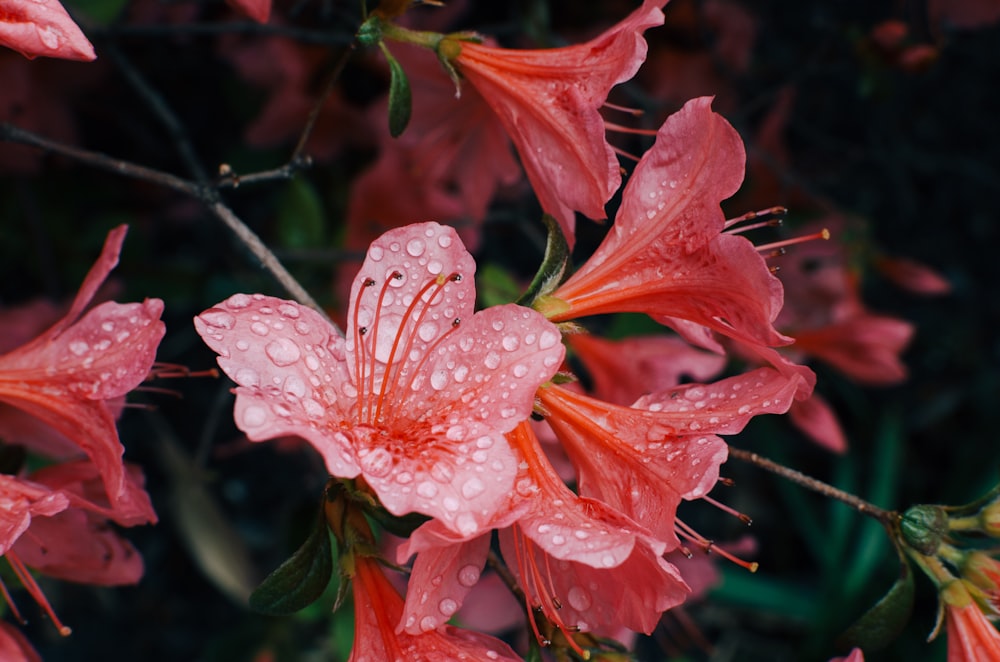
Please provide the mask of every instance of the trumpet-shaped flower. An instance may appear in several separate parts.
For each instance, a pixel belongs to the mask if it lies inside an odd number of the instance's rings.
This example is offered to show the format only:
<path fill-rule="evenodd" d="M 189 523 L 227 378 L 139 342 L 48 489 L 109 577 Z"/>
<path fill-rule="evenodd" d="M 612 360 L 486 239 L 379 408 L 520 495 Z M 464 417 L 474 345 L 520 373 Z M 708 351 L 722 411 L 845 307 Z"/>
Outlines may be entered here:
<path fill-rule="evenodd" d="M 600 501 L 575 495 L 562 481 L 546 459 L 529 424 L 524 422 L 507 435 L 519 458 L 521 470 L 505 507 L 490 524 L 500 529 L 501 547 L 506 561 L 522 585 L 531 614 L 537 608 L 551 624 L 568 634 L 575 630 L 587 631 L 606 626 L 621 626 L 650 633 L 662 612 L 682 602 L 690 590 L 674 567 L 661 558 L 667 544 L 654 538 L 645 528 Z M 399 561 L 417 552 L 402 627 L 415 632 L 435 626 L 457 608 L 482 569 L 488 549 L 488 537 L 473 539 L 457 537 L 434 521 L 421 526 L 398 552 Z M 540 633 L 534 621 L 535 635 Z"/>
<path fill-rule="evenodd" d="M 662 24 L 664 0 L 648 0 L 624 20 L 585 44 L 545 50 L 513 50 L 462 41 L 452 43 L 460 52 L 452 59 L 455 67 L 495 111 L 514 143 L 526 172 L 544 211 L 556 217 L 571 245 L 574 237 L 574 210 L 592 219 L 605 219 L 604 205 L 620 186 L 621 178 L 617 158 L 606 140 L 604 122 L 599 111 L 612 87 L 632 77 L 645 58 L 647 47 L 642 35 L 647 28 Z"/>
<path fill-rule="evenodd" d="M 743 237 L 721 233 L 726 222 L 719 202 L 733 194 L 742 183 L 745 157 L 742 141 L 736 131 L 711 109 L 711 98 L 694 99 L 665 121 L 652 148 L 642 157 L 623 193 L 622 203 L 610 232 L 594 254 L 561 286 L 535 306 L 556 322 L 588 315 L 616 312 L 642 312 L 690 337 L 692 324 L 758 345 L 777 345 L 789 342 L 771 326 L 782 304 L 782 288 L 752 244 Z"/>
<path fill-rule="evenodd" d="M 32 59 L 40 55 L 75 60 L 91 61 L 96 58 L 93 47 L 60 3 L 56 0 L 0 0 L 0 44 L 13 49 Z"/>
<path fill-rule="evenodd" d="M 553 376 L 565 353 L 556 328 L 535 311 L 515 305 L 498 306 L 473 314 L 475 264 L 452 228 L 424 222 L 390 231 L 372 243 L 352 289 L 346 341 L 321 315 L 298 304 L 260 295 L 236 295 L 196 317 L 196 328 L 208 345 L 220 354 L 219 365 L 238 384 L 234 420 L 252 441 L 298 434 L 320 451 L 331 474 L 348 479 L 361 475 L 392 514 L 419 512 L 439 519 L 456 532 L 471 533 L 484 526 L 513 483 L 517 463 L 503 435 L 531 413 L 535 389 Z"/>
<path fill-rule="evenodd" d="M 969 591 L 959 579 L 944 587 L 941 592 L 942 605 L 947 630 L 948 662 L 975 662 L 1000 659 L 1000 633 L 988 619 L 972 597 Z"/>
<path fill-rule="evenodd" d="M 358 555 L 352 583 L 355 612 L 355 632 L 354 645 L 349 662 L 360 662 L 378 660 L 404 660 L 415 662 L 452 662 L 486 660 L 520 662 L 520 657 L 505 643 L 487 635 L 446 625 L 439 630 L 412 634 L 404 630 L 397 632 L 397 626 L 403 610 L 403 599 L 385 576 L 376 559 Z"/>
<path fill-rule="evenodd" d="M 30 342 L 0 356 L 0 401 L 18 409 L 48 426 L 89 456 L 101 474 L 110 504 L 120 517 L 141 516 L 148 504 L 135 500 L 135 493 L 128 489 L 122 457 L 124 450 L 118 438 L 113 407 L 122 397 L 145 379 L 150 372 L 158 344 L 166 329 L 159 318 L 163 309 L 162 301 L 155 299 L 126 304 L 106 302 L 84 312 L 99 287 L 116 264 L 127 228 L 121 225 L 109 233 L 100 257 L 87 275 L 68 313 L 53 326 Z M 31 440 L 11 439 L 7 441 L 30 445 Z"/>

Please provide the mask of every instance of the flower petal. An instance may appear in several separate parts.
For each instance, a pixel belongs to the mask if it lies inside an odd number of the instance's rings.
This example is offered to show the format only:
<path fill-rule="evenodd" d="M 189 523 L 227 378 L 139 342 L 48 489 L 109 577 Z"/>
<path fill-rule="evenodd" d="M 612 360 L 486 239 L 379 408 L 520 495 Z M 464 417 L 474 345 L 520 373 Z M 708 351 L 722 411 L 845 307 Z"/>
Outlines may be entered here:
<path fill-rule="evenodd" d="M 93 47 L 60 3 L 56 0 L 0 0 L 0 44 L 20 52 L 30 59 L 40 55 L 75 60 L 90 61 L 96 59 Z"/>

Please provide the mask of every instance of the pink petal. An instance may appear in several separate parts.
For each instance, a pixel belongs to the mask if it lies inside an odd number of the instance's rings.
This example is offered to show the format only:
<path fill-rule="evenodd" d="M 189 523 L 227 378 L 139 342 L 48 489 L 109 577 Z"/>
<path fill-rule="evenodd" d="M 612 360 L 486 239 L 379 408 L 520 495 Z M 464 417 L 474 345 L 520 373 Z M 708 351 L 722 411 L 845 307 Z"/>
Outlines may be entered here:
<path fill-rule="evenodd" d="M 678 338 L 663 336 L 633 337 L 618 341 L 609 340 L 589 334 L 572 334 L 567 337 L 570 346 L 577 354 L 593 381 L 593 392 L 596 397 L 615 404 L 629 405 L 643 394 L 663 390 L 679 384 L 682 376 L 698 381 L 704 381 L 718 374 L 725 366 L 725 357 L 697 350 Z M 628 356 L 628 361 L 622 361 L 622 356 Z"/>
<path fill-rule="evenodd" d="M 24 635 L 18 628 L 6 622 L 0 622 L 0 658 L 8 662 L 42 662 L 42 658 L 38 654 Z"/>
<path fill-rule="evenodd" d="M 742 237 L 719 234 L 725 224 L 720 202 L 735 192 L 742 180 L 745 157 L 740 137 L 725 120 L 710 110 L 711 98 L 691 100 L 663 124 L 653 147 L 643 156 L 623 194 L 623 201 L 611 231 L 591 258 L 551 296 L 570 305 L 549 315 L 555 322 L 608 312 L 642 312 L 668 324 L 673 317 L 691 321 L 727 335 L 766 345 L 784 344 L 790 341 L 770 326 L 781 307 L 783 290 L 751 243 Z"/>
<path fill-rule="evenodd" d="M 876 268 L 884 275 L 900 287 L 914 293 L 926 295 L 941 295 L 948 294 L 951 290 L 951 284 L 943 277 L 929 267 L 918 262 L 907 258 L 882 256 L 876 260 Z"/>
<path fill-rule="evenodd" d="M 548 50 L 508 50 L 463 41 L 455 65 L 497 113 L 514 143 L 543 210 L 558 220 L 571 246 L 574 238 L 574 210 L 594 219 L 605 218 L 604 205 L 621 184 L 617 158 L 605 139 L 604 122 L 598 111 L 613 86 L 632 77 L 645 58 L 647 45 L 641 35 L 648 28 L 662 23 L 665 0 L 648 0 L 627 18 L 598 37 L 584 44 Z"/>
<path fill-rule="evenodd" d="M 328 469 L 332 475 L 351 479 L 360 472 L 350 441 L 340 429 L 340 422 L 346 418 L 358 399 L 348 373 L 342 338 L 336 334 L 328 321 L 311 309 L 296 303 L 262 295 L 237 294 L 195 318 L 196 329 L 208 346 L 220 354 L 219 365 L 238 385 L 234 415 L 237 426 L 254 442 L 287 435 L 298 435 L 309 441 L 323 457 Z"/>
<path fill-rule="evenodd" d="M 898 383 L 906 378 L 906 369 L 899 357 L 908 344 L 914 332 L 913 325 L 901 319 L 862 312 L 847 319 L 816 329 L 795 331 L 796 349 L 807 353 L 829 364 L 858 382 L 874 385 L 888 385 Z"/>
<path fill-rule="evenodd" d="M 833 452 L 842 453 L 847 450 L 847 439 L 840 425 L 835 413 L 827 402 L 814 392 L 808 399 L 795 401 L 789 410 L 790 419 L 792 423 L 815 442 Z"/>
<path fill-rule="evenodd" d="M 436 629 L 448 621 L 462 605 L 467 594 L 478 581 L 483 569 L 490 546 L 490 534 L 476 537 L 467 542 L 428 549 L 417 556 L 410 576 L 400 629 L 412 634 L 419 634 Z"/>
<path fill-rule="evenodd" d="M 40 55 L 74 60 L 91 61 L 97 58 L 93 47 L 60 3 L 56 0 L 0 0 L 0 44 L 20 52 L 30 59 Z"/>
<path fill-rule="evenodd" d="M 44 486 L 11 476 L 0 474 L 0 497 L 4 502 L 4 507 L 0 512 L 0 556 L 6 553 L 30 525 L 33 516 L 50 517 L 70 507 L 67 495 L 49 489 Z"/>

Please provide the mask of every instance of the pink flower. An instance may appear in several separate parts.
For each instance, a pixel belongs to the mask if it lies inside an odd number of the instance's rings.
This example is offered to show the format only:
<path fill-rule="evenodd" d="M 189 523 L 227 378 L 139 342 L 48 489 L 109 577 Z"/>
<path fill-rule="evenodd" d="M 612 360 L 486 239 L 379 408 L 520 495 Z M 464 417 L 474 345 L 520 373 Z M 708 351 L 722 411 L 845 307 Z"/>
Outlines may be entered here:
<path fill-rule="evenodd" d="M 86 277 L 68 313 L 54 325 L 29 343 L 0 356 L 0 401 L 18 409 L 50 427 L 92 459 L 102 477 L 109 502 L 120 518 L 143 513 L 146 505 L 136 501 L 128 487 L 122 457 L 124 450 L 119 440 L 115 424 L 115 412 L 121 398 L 145 379 L 150 372 L 158 344 L 166 330 L 159 318 L 163 309 L 162 301 L 150 298 L 142 303 L 120 304 L 107 301 L 84 312 L 97 290 L 117 263 L 127 226 L 120 226 L 110 232 L 101 255 Z M 15 443 L 31 446 L 32 439 L 10 439 Z"/>
<path fill-rule="evenodd" d="M 492 525 L 501 529 L 500 538 L 504 558 L 524 590 L 530 615 L 538 611 L 572 641 L 572 631 L 590 631 L 603 626 L 623 626 L 648 633 L 654 628 L 662 612 L 682 602 L 689 591 L 676 569 L 661 558 L 667 546 L 654 538 L 643 527 L 599 501 L 574 495 L 556 474 L 544 456 L 529 425 L 525 421 L 507 436 L 519 456 L 521 469 L 505 509 L 499 512 Z M 398 553 L 401 561 L 418 552 L 411 577 L 402 627 L 413 633 L 440 624 L 460 605 L 482 569 L 489 546 L 488 536 L 459 538 L 433 521 L 420 527 Z M 540 639 L 538 616 L 532 616 L 532 628 Z"/>
<path fill-rule="evenodd" d="M 272 6 L 271 0 L 227 0 L 228 4 L 238 12 L 247 16 L 259 23 L 267 23 L 269 18 Z"/>
<path fill-rule="evenodd" d="M 13 49 L 32 59 L 40 55 L 75 60 L 90 61 L 96 59 L 93 47 L 60 3 L 56 0 L 0 0 L 0 44 Z"/>
<path fill-rule="evenodd" d="M 947 662 L 977 662 L 1000 659 L 1000 633 L 981 610 L 961 581 L 956 580 L 943 588 L 941 592 L 942 606 L 947 629 L 948 651 Z"/>
<path fill-rule="evenodd" d="M 554 375 L 565 353 L 556 328 L 532 310 L 514 305 L 498 306 L 473 314 L 475 264 L 452 228 L 424 222 L 390 231 L 374 242 L 353 284 L 346 341 L 321 315 L 298 304 L 260 295 L 236 295 L 196 317 L 195 326 L 207 344 L 219 354 L 219 365 L 238 384 L 234 419 L 253 441 L 298 434 L 320 451 L 332 475 L 353 479 L 360 474 L 392 514 L 419 512 L 439 519 L 456 532 L 471 533 L 485 525 L 513 483 L 517 462 L 503 435 L 531 413 L 535 389 Z"/>
<path fill-rule="evenodd" d="M 445 625 L 440 629 L 417 634 L 412 634 L 404 630 L 397 632 L 397 626 L 403 610 L 403 599 L 382 572 L 380 565 L 374 558 L 358 555 L 352 583 L 355 614 L 355 629 L 354 644 L 349 662 L 389 660 L 405 660 L 409 662 L 448 662 L 460 660 L 487 660 L 517 662 L 521 660 L 507 644 L 486 635 Z"/>
<path fill-rule="evenodd" d="M 540 401 L 547 413 L 546 418 L 578 471 L 580 494 L 605 503 L 635 521 L 647 524 L 653 536 L 673 549 L 680 543 L 676 534 L 676 509 L 681 500 L 697 499 L 708 493 L 717 481 L 719 467 L 727 458 L 727 446 L 717 435 L 738 433 L 754 415 L 786 412 L 800 384 L 774 370 L 765 368 L 707 385 L 693 384 L 644 396 L 631 407 L 616 406 L 554 385 L 539 390 Z"/>
<path fill-rule="evenodd" d="M 462 41 L 447 42 L 442 45 L 445 53 L 450 46 L 460 51 L 453 61 L 455 67 L 496 112 L 514 143 L 543 210 L 557 219 L 571 245 L 574 237 L 574 211 L 579 211 L 591 219 L 605 219 L 604 205 L 619 187 L 621 179 L 617 158 L 606 140 L 604 122 L 598 110 L 605 102 L 611 88 L 633 76 L 645 58 L 647 45 L 641 35 L 648 28 L 663 23 L 662 8 L 668 0 L 648 0 L 624 20 L 591 41 L 579 45 L 545 50 L 513 50 Z"/>
<path fill-rule="evenodd" d="M 535 306 L 555 322 L 612 312 L 641 312 L 673 327 L 697 344 L 717 348 L 697 331 L 705 328 L 758 345 L 776 345 L 790 342 L 771 326 L 782 304 L 782 288 L 751 243 L 743 237 L 721 233 L 726 222 L 719 203 L 738 189 L 743 177 L 745 155 L 741 138 L 725 120 L 711 111 L 709 97 L 689 101 L 682 110 L 668 118 L 659 131 L 656 143 L 641 159 L 624 190 L 621 205 L 611 231 L 590 259 L 551 295 L 540 299 Z"/>
<path fill-rule="evenodd" d="M 832 658 L 829 662 L 864 662 L 864 658 L 863 651 L 859 648 L 855 648 L 846 656 L 842 657 Z"/>

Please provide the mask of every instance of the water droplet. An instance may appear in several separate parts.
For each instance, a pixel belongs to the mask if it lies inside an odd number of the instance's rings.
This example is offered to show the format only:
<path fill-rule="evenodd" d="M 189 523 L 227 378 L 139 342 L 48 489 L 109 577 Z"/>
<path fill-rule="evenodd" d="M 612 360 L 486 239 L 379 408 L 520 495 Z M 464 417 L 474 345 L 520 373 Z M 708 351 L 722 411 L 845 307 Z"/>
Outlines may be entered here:
<path fill-rule="evenodd" d="M 438 237 L 438 243 L 440 247 L 444 248 L 448 248 L 452 243 L 452 238 L 449 234 L 444 234 Z"/>
<path fill-rule="evenodd" d="M 458 500 L 453 497 L 448 496 L 444 498 L 442 503 L 446 511 L 454 512 L 458 510 L 460 506 Z"/>
<path fill-rule="evenodd" d="M 58 33 L 50 26 L 41 27 L 36 25 L 36 30 L 39 37 L 42 42 L 47 48 L 55 50 L 60 46 L 61 41 Z"/>
<path fill-rule="evenodd" d="M 241 339 L 236 341 L 235 345 L 238 350 L 243 351 L 247 351 L 249 348 L 249 343 L 245 340 Z"/>
<path fill-rule="evenodd" d="M 567 599 L 571 607 L 578 611 L 585 611 L 591 606 L 592 602 L 590 595 L 586 590 L 579 586 L 574 586 L 567 592 Z"/>
<path fill-rule="evenodd" d="M 422 255 L 425 249 L 425 242 L 420 239 L 413 239 L 407 243 L 406 250 L 409 255 L 416 257 Z"/>
<path fill-rule="evenodd" d="M 438 492 L 438 488 L 431 481 L 424 481 L 417 486 L 417 494 L 426 498 L 432 498 L 436 496 Z"/>
<path fill-rule="evenodd" d="M 474 586 L 479 579 L 481 573 L 479 568 L 477 566 L 469 564 L 462 567 L 458 572 L 457 576 L 459 584 L 468 588 Z"/>
<path fill-rule="evenodd" d="M 550 530 L 551 532 L 551 525 L 545 524 L 540 524 L 537 528 L 537 532 L 540 534 L 544 534 L 549 532 Z"/>
<path fill-rule="evenodd" d="M 543 350 L 553 347 L 559 340 L 559 334 L 550 330 L 546 330 L 541 335 L 539 339 L 539 348 Z"/>
<path fill-rule="evenodd" d="M 462 495 L 467 499 L 475 498 L 484 492 L 486 488 L 482 481 L 478 478 L 472 477 L 463 484 L 461 489 L 462 491 Z"/>
<path fill-rule="evenodd" d="M 367 476 L 371 476 L 379 478 L 384 477 L 389 474 L 393 466 L 393 458 L 391 453 L 385 448 L 375 448 L 359 459 L 359 464 L 362 470 Z"/>
<path fill-rule="evenodd" d="M 427 265 L 428 272 L 432 275 L 439 275 L 443 270 L 443 264 L 439 261 L 435 260 L 431 260 Z"/>
<path fill-rule="evenodd" d="M 454 477 L 454 469 L 448 464 L 444 462 L 437 462 L 432 467 L 430 472 L 433 479 L 440 483 L 449 483 Z"/>
<path fill-rule="evenodd" d="M 298 361 L 301 356 L 301 352 L 298 346 L 292 340 L 282 337 L 274 340 L 267 344 L 265 348 L 265 353 L 272 361 L 276 366 L 281 367 L 289 366 Z"/>
<path fill-rule="evenodd" d="M 500 355 L 497 352 L 491 351 L 487 353 L 487 354 L 484 360 L 484 364 L 487 368 L 492 369 L 496 369 L 499 365 L 501 361 Z"/>
<path fill-rule="evenodd" d="M 554 535 L 551 540 L 552 544 L 557 546 L 565 544 L 566 540 L 564 536 L 560 535 Z"/>
<path fill-rule="evenodd" d="M 508 335 L 503 338 L 502 343 L 503 348 L 508 351 L 513 351 L 517 349 L 520 344 L 520 340 L 517 336 L 513 335 Z"/>
<path fill-rule="evenodd" d="M 438 334 L 438 326 L 433 322 L 426 322 L 419 327 L 418 332 L 418 337 L 425 342 L 431 342 Z"/>
<path fill-rule="evenodd" d="M 450 598 L 445 598 L 440 601 L 438 607 L 440 612 L 447 617 L 449 617 L 457 611 L 458 605 L 456 601 Z"/>
<path fill-rule="evenodd" d="M 236 321 L 236 317 L 225 311 L 215 308 L 202 313 L 199 317 L 206 325 L 217 328 L 230 329 L 234 328 Z"/>
<path fill-rule="evenodd" d="M 368 258 L 376 262 L 380 261 L 383 257 L 384 251 L 382 247 L 376 245 L 372 245 L 368 252 Z"/>
<path fill-rule="evenodd" d="M 258 427 L 266 423 L 268 419 L 267 411 L 263 407 L 255 406 L 250 406 L 243 411 L 242 418 L 243 425 L 249 428 Z"/>
<path fill-rule="evenodd" d="M 512 369 L 512 374 L 516 377 L 521 378 L 527 375 L 529 371 L 526 365 L 520 364 L 516 364 Z"/>
<path fill-rule="evenodd" d="M 295 375 L 290 375 L 285 380 L 283 384 L 283 392 L 296 398 L 301 398 L 305 396 L 306 392 L 306 386 L 302 379 Z"/>
<path fill-rule="evenodd" d="M 742 415 L 746 414 L 750 412 L 751 408 L 749 405 L 743 405 L 738 408 L 738 414 Z"/>
<path fill-rule="evenodd" d="M 240 309 L 245 308 L 252 303 L 251 297 L 245 294 L 239 293 L 233 295 L 226 300 L 225 304 L 232 309 Z"/>
<path fill-rule="evenodd" d="M 420 629 L 424 632 L 428 632 L 435 629 L 437 625 L 437 620 L 430 616 L 424 616 L 420 622 Z"/>
<path fill-rule="evenodd" d="M 613 555 L 609 554 L 602 555 L 601 561 L 602 565 L 609 568 L 616 566 L 616 561 Z"/>
<path fill-rule="evenodd" d="M 456 382 L 460 383 L 464 382 L 467 377 L 469 373 L 469 366 L 461 365 L 455 369 L 453 376 Z"/>
<path fill-rule="evenodd" d="M 233 377 L 234 381 L 241 386 L 248 387 L 256 387 L 260 385 L 260 377 L 258 372 L 251 368 L 244 367 L 239 369 Z"/>
<path fill-rule="evenodd" d="M 81 356 L 88 352 L 90 348 L 87 342 L 80 340 L 74 340 L 69 343 L 69 348 L 71 352 L 77 356 Z"/>
<path fill-rule="evenodd" d="M 264 336 L 268 335 L 269 331 L 269 327 L 265 324 L 260 322 L 255 322 L 250 325 L 251 331 L 255 334 L 260 336 Z"/>
<path fill-rule="evenodd" d="M 445 388 L 448 382 L 448 372 L 442 369 L 440 369 L 433 372 L 430 378 L 430 383 L 433 389 L 440 391 Z"/>
<path fill-rule="evenodd" d="M 494 443 L 492 438 L 488 436 L 480 436 L 476 441 L 476 446 L 481 449 L 489 449 Z"/>

